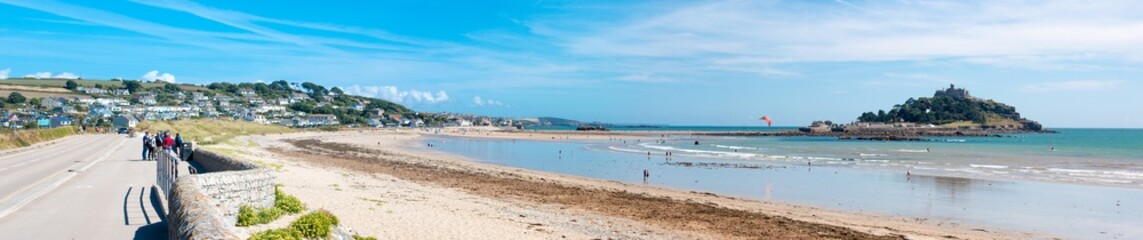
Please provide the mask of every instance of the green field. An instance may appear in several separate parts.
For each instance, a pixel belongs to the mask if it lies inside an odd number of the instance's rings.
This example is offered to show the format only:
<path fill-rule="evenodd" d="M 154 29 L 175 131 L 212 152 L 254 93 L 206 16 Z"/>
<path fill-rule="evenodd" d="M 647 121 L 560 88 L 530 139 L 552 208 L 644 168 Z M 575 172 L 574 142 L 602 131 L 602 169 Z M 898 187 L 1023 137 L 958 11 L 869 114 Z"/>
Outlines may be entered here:
<path fill-rule="evenodd" d="M 35 79 L 13 78 L 8 79 L 0 79 L 0 84 L 4 84 L 28 86 L 49 87 L 57 87 L 64 88 L 68 79 Z M 108 87 L 123 88 L 123 81 L 100 80 L 77 79 L 75 82 L 81 86 L 88 87 L 93 87 L 98 84 Z M 206 90 L 207 88 L 199 86 L 179 84 L 176 85 L 181 89 L 186 90 Z M 143 88 L 162 87 L 163 83 L 142 83 Z"/>

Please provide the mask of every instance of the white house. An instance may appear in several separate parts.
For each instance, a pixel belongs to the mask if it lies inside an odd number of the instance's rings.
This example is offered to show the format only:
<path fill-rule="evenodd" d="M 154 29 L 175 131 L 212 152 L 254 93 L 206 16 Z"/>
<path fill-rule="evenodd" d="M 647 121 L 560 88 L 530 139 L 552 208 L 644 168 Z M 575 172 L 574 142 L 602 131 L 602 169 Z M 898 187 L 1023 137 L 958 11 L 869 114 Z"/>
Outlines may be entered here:
<path fill-rule="evenodd" d="M 137 126 L 138 120 L 134 116 L 126 115 L 120 115 L 116 117 L 115 118 L 112 123 L 114 127 L 122 127 L 133 128 Z"/>

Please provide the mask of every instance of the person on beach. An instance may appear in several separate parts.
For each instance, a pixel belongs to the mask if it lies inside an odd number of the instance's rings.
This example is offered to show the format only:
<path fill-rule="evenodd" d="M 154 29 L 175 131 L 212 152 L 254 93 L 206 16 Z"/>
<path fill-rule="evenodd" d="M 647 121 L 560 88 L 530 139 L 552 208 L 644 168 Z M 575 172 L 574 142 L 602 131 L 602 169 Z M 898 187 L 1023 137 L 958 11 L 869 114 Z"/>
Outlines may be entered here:
<path fill-rule="evenodd" d="M 643 179 L 644 183 L 646 183 L 650 175 L 649 176 L 649 171 L 646 169 L 644 169 L 643 174 Z"/>
<path fill-rule="evenodd" d="M 145 132 L 142 141 L 143 141 L 142 154 L 142 160 L 146 161 L 147 160 L 149 159 L 149 151 L 153 143 L 150 136 L 149 132 Z"/>

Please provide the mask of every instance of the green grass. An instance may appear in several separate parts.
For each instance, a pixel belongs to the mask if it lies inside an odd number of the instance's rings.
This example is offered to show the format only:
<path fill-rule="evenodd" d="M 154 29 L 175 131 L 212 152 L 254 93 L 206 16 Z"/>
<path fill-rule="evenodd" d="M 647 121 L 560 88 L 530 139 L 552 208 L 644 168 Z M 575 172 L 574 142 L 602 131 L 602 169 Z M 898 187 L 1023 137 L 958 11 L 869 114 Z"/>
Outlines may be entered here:
<path fill-rule="evenodd" d="M 246 135 L 292 133 L 297 131 L 286 127 L 277 125 L 266 125 L 243 121 L 225 120 L 201 120 L 159 121 L 149 121 L 139 123 L 137 129 L 150 132 L 169 130 L 173 133 L 180 133 L 185 141 L 193 141 L 200 145 L 209 145 L 221 143 L 225 143 L 236 137 Z"/>
<path fill-rule="evenodd" d="M 78 128 L 73 126 L 65 126 L 63 127 L 44 129 L 34 129 L 14 130 L 0 129 L 0 150 L 17 148 L 29 146 L 37 143 L 49 141 L 61 138 L 75 134 L 78 130 Z"/>
<path fill-rule="evenodd" d="M 361 197 L 358 198 L 361 200 L 363 200 L 368 202 L 372 202 L 376 204 L 378 206 L 382 206 L 385 202 L 381 200 L 367 198 Z"/>

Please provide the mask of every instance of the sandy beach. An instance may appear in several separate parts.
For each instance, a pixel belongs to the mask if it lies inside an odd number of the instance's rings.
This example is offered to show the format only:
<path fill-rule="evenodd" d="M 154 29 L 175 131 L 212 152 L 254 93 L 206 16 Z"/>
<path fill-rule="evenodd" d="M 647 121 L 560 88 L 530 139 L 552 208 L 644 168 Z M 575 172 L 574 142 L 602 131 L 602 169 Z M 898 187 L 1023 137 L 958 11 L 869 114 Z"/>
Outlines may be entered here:
<path fill-rule="evenodd" d="M 440 131 L 412 130 L 372 130 L 241 137 L 229 144 L 211 147 L 275 169 L 283 190 L 295 195 L 312 209 L 327 209 L 341 218 L 342 225 L 356 233 L 386 239 L 470 239 L 477 236 L 510 239 L 924 239 L 1020 239 L 1044 237 L 1019 232 L 964 224 L 857 213 L 723 196 L 713 194 L 615 182 L 493 165 L 435 151 L 422 145 L 423 134 L 444 134 L 453 136 L 557 141 L 575 139 L 613 140 L 620 139 L 655 139 L 645 133 L 600 133 L 578 134 L 570 132 L 502 132 L 491 129 L 445 129 Z M 251 232 L 284 224 L 288 218 L 269 225 L 246 229 Z"/>

